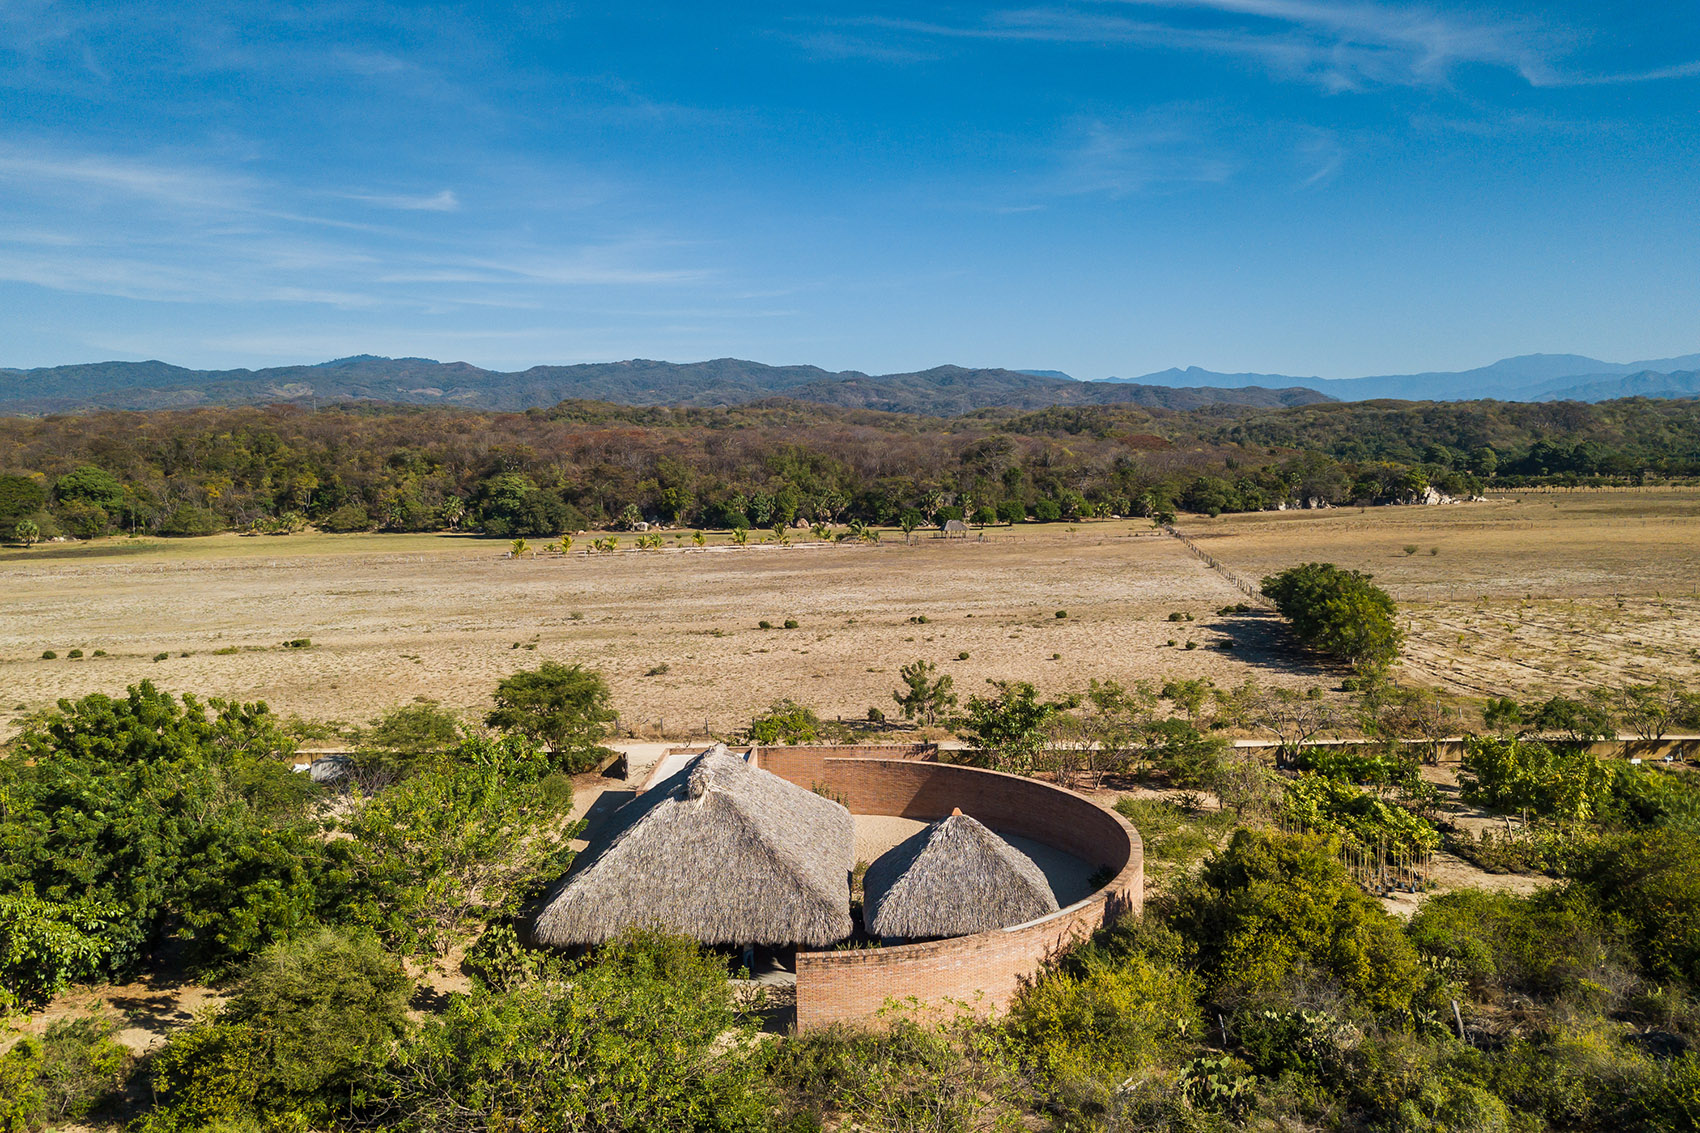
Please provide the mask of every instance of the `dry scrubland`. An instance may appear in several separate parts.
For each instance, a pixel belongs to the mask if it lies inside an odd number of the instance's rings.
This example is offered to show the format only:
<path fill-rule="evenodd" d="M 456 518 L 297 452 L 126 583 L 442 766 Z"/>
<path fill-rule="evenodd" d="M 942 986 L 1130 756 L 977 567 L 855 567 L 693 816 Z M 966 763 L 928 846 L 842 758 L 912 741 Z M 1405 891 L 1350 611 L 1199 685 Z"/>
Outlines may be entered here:
<path fill-rule="evenodd" d="M 588 555 L 504 558 L 506 544 L 457 536 L 220 536 L 174 543 L 122 541 L 0 554 L 0 728 L 59 697 L 115 691 L 146 676 L 169 688 L 268 701 L 280 712 L 355 723 L 420 696 L 479 711 L 499 677 L 546 659 L 583 662 L 608 671 L 625 728 L 648 734 L 664 719 L 669 734 L 730 730 L 775 698 L 789 695 L 829 715 L 861 718 L 871 704 L 889 711 L 898 666 L 919 656 L 935 661 L 969 693 L 989 679 L 1031 679 L 1049 692 L 1081 687 L 1089 680 L 1204 676 L 1302 684 L 1330 678 L 1289 656 L 1269 619 L 1216 617 L 1217 608 L 1243 599 L 1226 579 L 1142 521 L 990 529 L 982 542 L 888 535 L 878 546 L 694 547 Z M 1411 679 L 1478 694 L 1573 688 L 1623 675 L 1700 677 L 1700 490 L 1646 490 L 1596 493 L 1524 493 L 1469 505 L 1183 518 L 1182 527 L 1225 566 L 1248 579 L 1312 558 L 1372 571 L 1408 615 Z M 1202 647 L 1228 636 L 1239 642 L 1231 653 Z M 311 638 L 308 650 L 280 649 L 283 640 Z M 1192 613 L 1193 623 L 1169 623 L 1172 610 Z"/>

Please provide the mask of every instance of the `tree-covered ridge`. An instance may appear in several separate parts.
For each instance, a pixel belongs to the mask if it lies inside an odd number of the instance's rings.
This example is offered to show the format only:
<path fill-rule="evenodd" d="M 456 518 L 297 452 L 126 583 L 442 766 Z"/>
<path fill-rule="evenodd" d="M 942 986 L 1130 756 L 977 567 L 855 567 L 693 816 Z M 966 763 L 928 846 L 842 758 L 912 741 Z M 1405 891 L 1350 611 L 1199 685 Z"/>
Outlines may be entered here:
<path fill-rule="evenodd" d="M 1700 403 L 1635 400 L 1588 405 L 1365 403 L 1265 411 L 1220 405 L 1187 412 L 1129 407 L 1054 407 L 1035 412 L 984 411 L 946 419 L 771 400 L 731 408 L 629 407 L 577 400 L 519 414 L 397 407 L 311 411 L 282 406 L 0 419 L 0 538 L 88 537 L 118 530 L 183 536 L 225 530 L 291 530 L 310 522 L 331 531 L 466 529 L 504 536 L 536 536 L 644 521 L 709 528 L 767 527 L 800 518 L 819 523 L 919 524 L 959 517 L 977 523 L 1265 509 L 1287 505 L 1403 502 L 1433 489 L 1454 497 L 1494 484 L 1700 477 Z"/>

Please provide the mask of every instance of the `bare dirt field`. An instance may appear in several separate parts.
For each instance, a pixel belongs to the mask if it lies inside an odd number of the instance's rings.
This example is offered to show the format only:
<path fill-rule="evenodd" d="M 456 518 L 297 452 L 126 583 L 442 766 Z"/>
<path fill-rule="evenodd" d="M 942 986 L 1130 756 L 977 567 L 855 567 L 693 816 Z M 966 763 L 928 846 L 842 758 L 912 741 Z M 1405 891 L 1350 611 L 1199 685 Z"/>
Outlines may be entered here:
<path fill-rule="evenodd" d="M 1398 600 L 1408 632 L 1406 677 L 1473 695 L 1530 695 L 1536 691 L 1572 691 L 1619 679 L 1700 678 L 1700 489 L 1622 489 L 1597 491 L 1550 490 L 1500 494 L 1485 502 L 1440 506 L 1273 513 L 1183 519 L 1182 528 L 1206 551 L 1235 573 L 1253 580 L 1297 561 L 1325 561 L 1370 572 Z"/>
<path fill-rule="evenodd" d="M 967 695 L 991 679 L 1030 679 L 1050 694 L 1084 687 L 1088 680 L 1209 676 L 1226 685 L 1254 675 L 1267 683 L 1306 684 L 1338 680 L 1292 656 L 1273 618 L 1215 614 L 1245 597 L 1224 577 L 1142 521 L 989 529 L 982 541 L 888 536 L 878 545 L 708 546 L 588 555 L 505 557 L 506 543 L 452 536 L 222 536 L 174 542 L 125 540 L 0 554 L 0 730 L 60 697 L 119 691 L 144 677 L 170 689 L 266 701 L 283 714 L 356 723 L 422 696 L 468 712 L 482 711 L 498 678 L 546 659 L 589 664 L 607 672 L 626 731 L 679 736 L 733 730 L 776 698 L 790 696 L 829 716 L 861 719 L 871 705 L 891 713 L 899 666 L 920 657 L 936 662 Z M 1293 563 L 1320 559 L 1371 571 L 1399 599 L 1411 631 L 1407 677 L 1479 695 L 1577 687 L 1615 675 L 1700 674 L 1700 490 L 1524 494 L 1475 504 L 1183 518 L 1181 527 L 1225 566 L 1249 581 Z M 1232 652 L 1208 647 L 1231 637 Z M 280 645 L 308 637 L 306 650 Z"/>

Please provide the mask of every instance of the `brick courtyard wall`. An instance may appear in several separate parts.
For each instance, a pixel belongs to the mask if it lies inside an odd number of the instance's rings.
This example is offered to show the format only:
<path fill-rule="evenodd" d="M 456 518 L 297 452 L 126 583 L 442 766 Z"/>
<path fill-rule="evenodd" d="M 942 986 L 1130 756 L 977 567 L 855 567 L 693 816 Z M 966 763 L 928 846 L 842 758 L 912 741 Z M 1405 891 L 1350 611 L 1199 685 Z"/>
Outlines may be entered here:
<path fill-rule="evenodd" d="M 940 941 L 872 949 L 797 953 L 797 1026 L 801 1031 L 843 1021 L 868 1020 L 892 1001 L 915 999 L 935 1005 L 952 999 L 982 1010 L 1001 1010 L 1048 957 L 1121 916 L 1141 910 L 1143 899 L 1143 852 L 1138 833 L 1119 816 L 1070 791 L 1030 779 L 956 765 L 910 760 L 827 758 L 816 769 L 800 761 L 789 769 L 810 779 L 792 778 L 783 764 L 767 768 L 807 788 L 820 782 L 846 801 L 852 813 L 898 816 L 931 821 L 958 808 L 995 829 L 1033 839 L 1081 858 L 1091 868 L 1111 871 L 1113 879 L 1089 897 L 1044 918 L 1010 928 Z"/>
<path fill-rule="evenodd" d="M 904 760 L 923 760 L 936 758 L 937 745 L 918 743 L 903 745 L 841 745 L 764 746 L 757 749 L 754 765 L 811 790 L 827 781 L 826 761 L 830 759 L 855 758 L 874 758 Z"/>

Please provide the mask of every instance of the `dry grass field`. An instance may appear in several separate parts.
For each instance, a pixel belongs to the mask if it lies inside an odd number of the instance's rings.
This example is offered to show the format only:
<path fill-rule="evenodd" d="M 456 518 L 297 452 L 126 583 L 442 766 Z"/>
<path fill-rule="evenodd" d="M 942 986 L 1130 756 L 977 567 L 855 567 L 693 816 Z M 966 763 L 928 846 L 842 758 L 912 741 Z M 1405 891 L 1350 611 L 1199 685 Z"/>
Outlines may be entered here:
<path fill-rule="evenodd" d="M 1182 546 L 1141 521 L 992 529 L 983 540 L 904 539 L 892 532 L 878 545 L 708 546 L 586 555 L 505 558 L 506 544 L 457 536 L 221 536 L 177 542 L 113 540 L 85 547 L 54 546 L 0 553 L 0 730 L 60 697 L 121 690 L 142 677 L 174 690 L 269 701 L 278 712 L 355 723 L 420 697 L 479 712 L 498 678 L 546 659 L 583 662 L 608 672 L 624 727 L 638 734 L 725 732 L 784 695 L 846 720 L 890 704 L 899 666 L 918 657 L 934 661 L 968 694 L 990 679 L 1030 679 L 1050 693 L 1084 687 L 1090 678 L 1127 681 L 1174 676 L 1300 684 L 1336 679 L 1291 656 L 1271 618 L 1216 616 L 1244 596 Z M 1181 526 L 1225 566 L 1247 579 L 1316 558 L 1368 570 L 1392 591 L 1410 620 L 1409 678 L 1476 694 L 1570 688 L 1619 674 L 1700 676 L 1700 491 L 1527 494 L 1467 505 L 1186 518 Z M 311 638 L 310 649 L 281 648 L 294 638 Z M 1229 637 L 1232 652 L 1207 647 Z"/>

